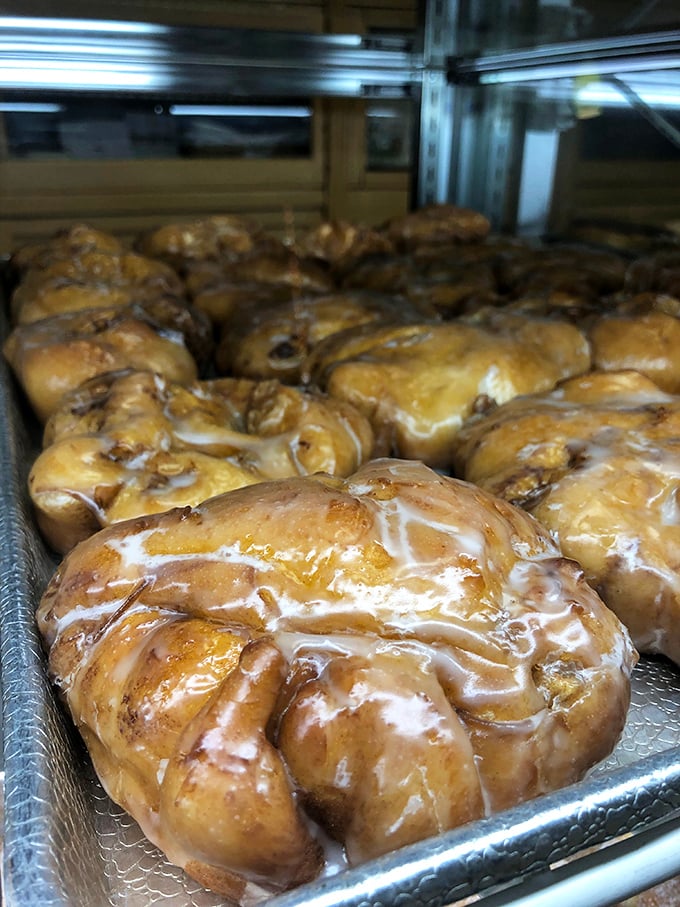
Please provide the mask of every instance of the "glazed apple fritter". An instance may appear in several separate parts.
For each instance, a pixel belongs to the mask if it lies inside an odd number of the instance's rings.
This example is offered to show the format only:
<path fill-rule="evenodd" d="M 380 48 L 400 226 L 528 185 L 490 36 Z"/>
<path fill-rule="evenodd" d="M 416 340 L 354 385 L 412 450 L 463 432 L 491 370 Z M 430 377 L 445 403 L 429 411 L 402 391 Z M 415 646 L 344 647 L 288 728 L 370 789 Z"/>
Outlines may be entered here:
<path fill-rule="evenodd" d="M 394 217 L 386 224 L 384 231 L 397 247 L 407 248 L 432 244 L 459 242 L 472 242 L 484 239 L 490 231 L 490 221 L 478 211 L 447 204 L 430 204 L 401 216 Z"/>
<path fill-rule="evenodd" d="M 29 476 L 29 490 L 41 531 L 53 549 L 62 553 L 103 526 L 145 514 L 198 503 L 217 494 L 268 479 L 319 472 L 348 476 L 373 453 L 373 434 L 367 421 L 352 406 L 315 393 L 284 387 L 275 381 L 261 382 L 229 378 L 201 381 L 183 387 L 147 371 L 110 372 L 85 383 L 64 398 L 45 426 L 44 449 L 34 463 Z"/>
<path fill-rule="evenodd" d="M 565 555 L 581 562 L 588 580 L 629 629 L 636 647 L 642 652 L 663 654 L 680 664 L 680 638 L 676 630 L 680 616 L 680 397 L 667 394 L 638 372 L 597 372 L 567 381 L 552 392 L 519 397 L 486 414 L 471 418 L 453 441 L 457 473 L 513 503 L 527 509 L 556 536 Z"/>
<path fill-rule="evenodd" d="M 66 230 L 60 231 L 45 241 L 23 245 L 14 251 L 10 258 L 10 271 L 19 280 L 29 269 L 44 268 L 57 261 L 67 261 L 84 253 L 95 252 L 112 255 L 124 254 L 125 249 L 124 244 L 116 237 L 109 233 L 95 228 L 87 224 L 76 224 Z"/>
<path fill-rule="evenodd" d="M 166 299 L 142 305 L 135 304 L 124 308 L 100 308 L 64 313 L 14 328 L 4 343 L 3 352 L 38 419 L 44 423 L 56 409 L 65 394 L 96 375 L 125 368 L 148 369 L 183 385 L 198 378 L 201 361 L 209 356 L 211 339 L 209 324 L 204 316 L 174 301 Z"/>
<path fill-rule="evenodd" d="M 175 272 L 164 263 L 129 252 L 115 255 L 97 251 L 88 251 L 67 259 L 59 260 L 40 268 L 29 268 L 12 294 L 11 301 L 12 318 L 15 323 L 28 323 L 63 312 L 99 307 L 123 306 L 149 298 L 170 297 L 181 299 L 185 294 L 184 285 Z"/>
<path fill-rule="evenodd" d="M 265 236 L 259 224 L 249 218 L 232 215 L 216 215 L 208 217 L 163 225 L 139 237 L 136 246 L 141 254 L 166 261 L 181 272 L 190 262 L 211 260 L 215 261 L 238 257 L 251 251 Z"/>
<path fill-rule="evenodd" d="M 338 333 L 318 345 L 307 361 L 308 377 L 331 395 L 352 403 L 371 421 L 379 447 L 401 457 L 420 459 L 433 467 L 448 468 L 451 463 L 451 443 L 464 420 L 475 411 L 531 391 L 551 389 L 561 379 L 586 371 L 591 364 L 587 338 L 573 325 L 509 315 L 500 312 L 481 327 L 459 321 L 382 327 L 370 325 Z"/>
<path fill-rule="evenodd" d="M 311 352 L 322 340 L 347 328 L 358 325 L 403 322 L 423 318 L 425 312 L 434 316 L 434 312 L 425 306 L 417 306 L 403 299 L 366 292 L 340 292 L 319 296 L 305 296 L 287 303 L 263 308 L 253 307 L 225 325 L 216 354 L 216 364 L 219 372 L 258 379 L 276 378 L 287 384 L 298 384 L 302 380 L 305 363 Z"/>
<path fill-rule="evenodd" d="M 201 883 L 245 905 L 322 874 L 339 844 L 352 865 L 576 780 L 611 750 L 622 730 L 630 696 L 629 678 L 636 656 L 623 627 L 533 517 L 469 484 L 438 475 L 418 462 L 373 460 L 347 479 L 319 475 L 266 482 L 213 498 L 201 505 L 140 518 L 104 529 L 67 554 L 41 601 L 37 617 L 49 654 L 49 670 L 92 754 L 97 771 L 110 796 L 137 819 L 148 838 Z"/>
<path fill-rule="evenodd" d="M 613 314 L 596 319 L 589 329 L 588 334 L 591 345 L 594 367 L 603 371 L 634 370 L 641 372 L 662 389 L 672 394 L 680 394 L 680 318 L 659 309 L 640 314 Z"/>

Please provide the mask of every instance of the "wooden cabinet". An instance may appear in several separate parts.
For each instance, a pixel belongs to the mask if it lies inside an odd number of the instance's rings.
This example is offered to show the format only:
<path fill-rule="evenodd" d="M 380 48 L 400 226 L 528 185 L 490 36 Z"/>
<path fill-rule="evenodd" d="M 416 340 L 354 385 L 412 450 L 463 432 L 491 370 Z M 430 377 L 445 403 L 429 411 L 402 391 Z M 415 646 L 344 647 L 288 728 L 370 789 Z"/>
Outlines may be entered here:
<path fill-rule="evenodd" d="M 18 245 L 45 236 L 76 221 L 85 221 L 125 237 L 161 223 L 225 212 L 254 216 L 268 229 L 281 234 L 309 228 L 322 219 L 337 218 L 376 223 L 407 210 L 411 198 L 408 168 L 387 173 L 371 173 L 367 162 L 366 102 L 363 98 L 319 97 L 303 99 L 312 107 L 309 150 L 299 156 L 223 157 L 208 155 L 115 158 L 104 155 L 77 160 L 67 154 L 17 156 L 6 136 L 0 148 L 0 252 L 6 253 Z M 382 3 L 309 1 L 274 3 L 261 0 L 224 4 L 215 0 L 136 3 L 129 0 L 103 0 L 93 6 L 68 0 L 59 6 L 60 16 L 152 22 L 177 26 L 213 26 L 217 28 L 273 29 L 311 34 L 416 33 L 417 15 L 415 0 L 386 0 Z M 52 16 L 53 4 L 40 0 L 24 0 L 14 12 L 21 15 Z M 201 85 L 198 79 L 195 87 L 197 103 L 201 101 Z M 103 92 L 99 103 L 107 105 L 107 96 Z"/>

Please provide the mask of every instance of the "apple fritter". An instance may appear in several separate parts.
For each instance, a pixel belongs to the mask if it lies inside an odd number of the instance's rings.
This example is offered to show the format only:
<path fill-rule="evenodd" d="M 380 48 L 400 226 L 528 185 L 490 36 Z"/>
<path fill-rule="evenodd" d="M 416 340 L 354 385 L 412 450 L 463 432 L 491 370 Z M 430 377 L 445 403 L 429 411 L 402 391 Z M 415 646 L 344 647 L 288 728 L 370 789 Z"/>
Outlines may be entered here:
<path fill-rule="evenodd" d="M 163 225 L 140 236 L 135 244 L 141 254 L 166 261 L 181 272 L 191 262 L 210 260 L 224 260 L 246 254 L 266 238 L 259 224 L 249 218 L 225 214 Z"/>
<path fill-rule="evenodd" d="M 125 246 L 118 238 L 107 232 L 95 228 L 87 224 L 76 224 L 66 230 L 59 231 L 53 236 L 43 241 L 24 245 L 16 249 L 10 257 L 10 270 L 14 276 L 20 279 L 27 270 L 35 268 L 45 268 L 57 261 L 67 261 L 84 253 L 97 252 L 112 255 L 124 254 Z"/>
<path fill-rule="evenodd" d="M 460 242 L 474 242 L 484 239 L 490 231 L 490 221 L 478 211 L 448 204 L 430 204 L 401 216 L 394 217 L 385 226 L 385 233 L 398 247 L 405 248 L 433 244 Z"/>
<path fill-rule="evenodd" d="M 348 291 L 315 296 L 304 296 L 286 303 L 261 308 L 253 307 L 225 324 L 216 354 L 216 365 L 220 373 L 260 379 L 275 378 L 289 384 L 298 384 L 303 378 L 304 365 L 308 356 L 322 340 L 351 326 L 367 324 L 403 322 L 423 317 L 424 312 L 435 315 L 426 305 L 419 306 L 404 299 L 360 291 Z"/>
<path fill-rule="evenodd" d="M 152 372 L 127 370 L 96 377 L 65 396 L 45 426 L 44 449 L 33 464 L 29 477 L 29 490 L 41 531 L 53 549 L 62 553 L 103 526 L 129 518 L 198 503 L 214 495 L 263 480 L 319 472 L 347 476 L 373 454 L 373 435 L 367 420 L 348 404 L 314 393 L 283 386 L 275 381 L 260 382 L 228 378 L 195 382 L 187 386 L 175 384 Z"/>
<path fill-rule="evenodd" d="M 471 418 L 453 441 L 457 473 L 511 502 L 528 510 L 554 534 L 566 556 L 579 560 L 589 581 L 630 630 L 635 645 L 642 652 L 663 654 L 680 664 L 680 640 L 677 629 L 680 613 L 680 397 L 667 394 L 639 372 L 595 372 L 566 382 L 552 392 L 519 397 L 488 413 Z"/>
<path fill-rule="evenodd" d="M 3 352 L 38 419 L 43 423 L 56 410 L 64 394 L 97 375 L 125 368 L 148 369 L 183 385 L 198 378 L 200 366 L 196 361 L 209 357 L 211 341 L 210 327 L 206 317 L 172 300 L 163 299 L 121 308 L 97 308 L 64 313 L 15 327 L 5 341 Z"/>
<path fill-rule="evenodd" d="M 467 483 L 438 475 L 420 463 L 375 459 L 347 479 L 322 475 L 275 480 L 229 492 L 194 508 L 184 508 L 116 524 L 87 539 L 66 556 L 39 605 L 38 621 L 49 655 L 49 671 L 85 740 L 104 786 L 171 860 L 205 885 L 245 905 L 310 880 L 344 859 L 353 865 L 574 781 L 610 752 L 622 730 L 630 696 L 630 673 L 637 656 L 623 627 L 533 517 Z"/>
<path fill-rule="evenodd" d="M 452 441 L 466 418 L 474 412 L 506 401 L 519 394 L 550 389 L 562 379 L 586 371 L 590 365 L 589 345 L 583 333 L 569 323 L 534 319 L 498 312 L 482 326 L 457 321 L 393 326 L 367 325 L 332 336 L 318 345 L 306 364 L 311 380 L 332 395 L 352 403 L 371 420 L 379 446 L 396 456 L 419 459 L 436 468 L 450 467 Z"/>
<path fill-rule="evenodd" d="M 642 314 L 614 314 L 597 318 L 588 330 L 592 350 L 593 366 L 601 370 L 610 371 L 634 369 L 647 376 L 662 389 L 672 394 L 680 394 L 680 317 L 660 310 L 652 310 Z"/>
<path fill-rule="evenodd" d="M 149 298 L 170 297 L 181 299 L 185 294 L 184 285 L 176 273 L 168 265 L 130 252 L 114 255 L 97 251 L 88 251 L 67 259 L 55 261 L 42 268 L 29 268 L 12 294 L 11 301 L 12 316 L 15 323 L 27 323 L 64 312 L 96 307 L 123 306 Z"/>

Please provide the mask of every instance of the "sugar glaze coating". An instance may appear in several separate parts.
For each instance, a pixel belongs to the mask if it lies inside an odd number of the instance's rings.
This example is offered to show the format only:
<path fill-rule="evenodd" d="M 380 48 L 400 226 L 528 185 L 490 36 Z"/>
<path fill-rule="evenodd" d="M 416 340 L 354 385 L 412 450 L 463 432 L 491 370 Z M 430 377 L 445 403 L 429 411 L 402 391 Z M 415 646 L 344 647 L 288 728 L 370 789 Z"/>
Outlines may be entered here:
<path fill-rule="evenodd" d="M 101 527 L 126 519 L 199 502 L 217 494 L 263 480 L 322 471 L 347 476 L 373 453 L 373 435 L 367 420 L 350 405 L 315 392 L 282 386 L 276 381 L 260 382 L 229 378 L 193 382 L 186 386 L 167 381 L 156 373 L 126 369 L 94 378 L 66 395 L 44 427 L 44 449 L 33 464 L 29 476 L 29 491 L 41 532 L 52 548 L 62 554 Z"/>
<path fill-rule="evenodd" d="M 578 779 L 619 739 L 629 701 L 629 677 L 636 655 L 624 628 L 531 516 L 463 481 L 442 477 L 418 462 L 372 460 L 347 479 L 321 475 L 278 480 L 233 491 L 205 503 L 111 526 L 77 546 L 62 562 L 39 607 L 38 620 L 49 654 L 50 671 L 87 743 L 105 789 L 137 819 L 148 837 L 200 882 L 244 904 L 311 879 L 325 870 L 329 838 L 342 843 L 348 862 L 357 863 Z"/>
<path fill-rule="evenodd" d="M 532 513 L 558 540 L 564 554 L 579 561 L 588 580 L 627 626 L 638 651 L 665 655 L 680 665 L 680 639 L 677 628 L 680 611 L 680 396 L 666 393 L 638 371 L 595 372 L 564 382 L 551 392 L 521 396 L 484 415 L 470 419 L 455 439 L 454 450 L 458 474 Z"/>

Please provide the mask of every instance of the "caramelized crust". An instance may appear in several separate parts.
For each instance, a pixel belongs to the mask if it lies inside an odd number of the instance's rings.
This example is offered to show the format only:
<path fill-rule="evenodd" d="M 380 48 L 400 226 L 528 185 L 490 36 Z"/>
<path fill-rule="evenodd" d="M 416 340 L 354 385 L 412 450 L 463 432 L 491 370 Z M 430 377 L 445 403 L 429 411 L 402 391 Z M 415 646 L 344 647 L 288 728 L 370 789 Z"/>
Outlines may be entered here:
<path fill-rule="evenodd" d="M 397 246 L 410 247 L 421 245 L 457 242 L 470 242 L 482 240 L 489 234 L 490 222 L 479 212 L 469 209 L 446 204 L 433 204 L 390 220 L 385 229 L 386 234 Z"/>
<path fill-rule="evenodd" d="M 318 345 L 307 365 L 311 379 L 333 396 L 350 401 L 371 420 L 379 444 L 398 456 L 420 459 L 433 466 L 445 468 L 451 464 L 451 443 L 465 418 L 477 410 L 524 393 L 552 388 L 560 379 L 588 370 L 590 362 L 589 348 L 583 333 L 567 323 L 529 319 L 497 312 L 482 326 L 453 322 L 384 327 L 369 325 L 334 335 Z"/>
<path fill-rule="evenodd" d="M 286 303 L 265 308 L 252 308 L 225 325 L 216 355 L 216 366 L 221 373 L 238 375 L 255 379 L 276 378 L 286 383 L 296 384 L 304 379 L 304 366 L 308 356 L 322 340 L 347 328 L 358 325 L 412 321 L 428 310 L 423 307 L 419 308 L 405 300 L 364 292 L 346 292 L 317 296 L 306 296 Z"/>
<path fill-rule="evenodd" d="M 97 770 L 109 794 L 138 820 L 148 837 L 201 882 L 245 904 L 308 880 L 332 865 L 326 836 L 338 841 L 353 864 L 576 780 L 612 749 L 621 732 L 629 700 L 629 677 L 636 655 L 622 626 L 532 517 L 471 485 L 438 475 L 419 463 L 375 459 L 348 479 L 319 475 L 263 483 L 218 496 L 194 509 L 184 508 L 111 526 L 77 546 L 64 560 L 42 599 L 37 617 L 49 654 L 50 671 L 90 749 Z"/>
<path fill-rule="evenodd" d="M 133 253 L 112 255 L 96 251 L 89 251 L 67 260 L 56 261 L 43 268 L 30 268 L 12 295 L 11 303 L 13 319 L 18 323 L 28 323 L 63 312 L 106 306 L 124 306 L 147 298 L 172 297 L 179 299 L 184 296 L 184 287 L 178 276 L 169 266 Z"/>
<path fill-rule="evenodd" d="M 148 369 L 183 385 L 198 378 L 197 364 L 192 352 L 199 352 L 207 332 L 201 320 L 183 306 L 166 299 L 144 306 L 134 305 L 121 309 L 105 307 L 65 313 L 16 327 L 6 340 L 3 351 L 39 420 L 43 422 L 56 410 L 64 394 L 96 375 L 124 368 Z"/>
<path fill-rule="evenodd" d="M 198 503 L 214 495 L 266 479 L 318 472 L 348 475 L 371 456 L 374 440 L 368 421 L 349 405 L 314 393 L 284 387 L 274 381 L 262 382 L 226 378 L 180 386 L 151 372 L 112 372 L 85 383 L 65 397 L 45 427 L 43 451 L 34 463 L 29 478 L 29 489 L 41 530 L 52 548 L 62 553 L 103 526 L 132 517 Z"/>
<path fill-rule="evenodd" d="M 680 643 L 677 631 L 680 609 L 680 398 L 666 394 L 638 372 L 593 373 L 567 382 L 553 392 L 518 398 L 485 415 L 472 418 L 455 438 L 455 458 L 459 474 L 533 513 L 558 539 L 565 554 L 581 562 L 587 578 L 628 627 L 639 651 L 664 654 L 680 664 Z"/>

